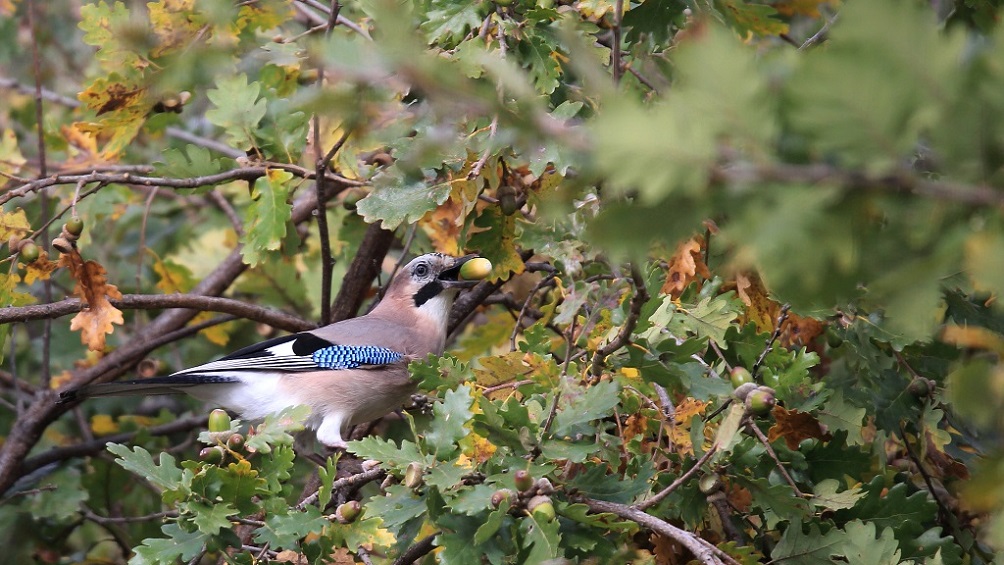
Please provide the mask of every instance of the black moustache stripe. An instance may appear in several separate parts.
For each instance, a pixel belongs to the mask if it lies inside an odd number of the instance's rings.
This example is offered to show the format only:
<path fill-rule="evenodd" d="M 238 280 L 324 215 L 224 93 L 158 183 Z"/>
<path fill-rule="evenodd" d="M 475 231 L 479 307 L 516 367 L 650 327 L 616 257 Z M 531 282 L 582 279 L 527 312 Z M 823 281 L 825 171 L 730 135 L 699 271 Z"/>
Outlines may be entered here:
<path fill-rule="evenodd" d="M 444 289 L 443 285 L 437 280 L 433 280 L 422 287 L 414 296 L 414 300 L 416 307 L 420 307 L 429 300 L 440 294 Z"/>

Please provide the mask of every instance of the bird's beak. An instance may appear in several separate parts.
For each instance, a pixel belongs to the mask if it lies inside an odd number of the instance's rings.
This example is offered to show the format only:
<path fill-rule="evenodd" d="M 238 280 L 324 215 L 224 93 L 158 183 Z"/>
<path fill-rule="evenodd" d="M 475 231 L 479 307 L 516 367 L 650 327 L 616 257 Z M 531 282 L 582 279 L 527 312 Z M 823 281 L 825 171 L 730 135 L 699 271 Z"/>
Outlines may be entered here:
<path fill-rule="evenodd" d="M 475 286 L 481 281 L 473 280 L 461 280 L 459 276 L 459 272 L 462 265 L 468 261 L 477 257 L 477 254 L 470 254 L 459 258 L 455 258 L 454 264 L 449 268 L 440 273 L 438 278 L 445 288 L 470 288 Z"/>

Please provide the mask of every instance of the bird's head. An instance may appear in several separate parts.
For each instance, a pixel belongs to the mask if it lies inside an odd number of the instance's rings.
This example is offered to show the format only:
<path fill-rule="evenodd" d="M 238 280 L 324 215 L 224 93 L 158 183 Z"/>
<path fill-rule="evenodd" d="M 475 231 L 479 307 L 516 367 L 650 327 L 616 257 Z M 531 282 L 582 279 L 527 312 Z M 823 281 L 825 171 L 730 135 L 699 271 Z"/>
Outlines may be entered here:
<path fill-rule="evenodd" d="M 478 281 L 460 280 L 460 266 L 478 255 L 468 255 L 460 258 L 438 253 L 430 253 L 414 258 L 398 272 L 388 287 L 385 296 L 385 301 L 396 304 L 400 307 L 414 307 L 424 314 L 436 319 L 446 319 L 453 300 L 459 289 L 474 286 Z"/>

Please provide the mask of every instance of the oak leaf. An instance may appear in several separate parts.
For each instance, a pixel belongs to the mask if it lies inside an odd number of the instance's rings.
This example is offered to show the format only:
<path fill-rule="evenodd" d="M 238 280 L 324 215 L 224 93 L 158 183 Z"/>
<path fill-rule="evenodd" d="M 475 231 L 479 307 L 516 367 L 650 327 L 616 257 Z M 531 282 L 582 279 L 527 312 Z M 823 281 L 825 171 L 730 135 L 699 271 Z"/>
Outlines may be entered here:
<path fill-rule="evenodd" d="M 710 272 L 704 261 L 702 252 L 703 248 L 703 237 L 696 236 L 680 244 L 669 261 L 666 280 L 661 289 L 661 293 L 670 295 L 678 299 L 687 286 L 693 281 L 710 278 Z"/>
<path fill-rule="evenodd" d="M 780 406 L 775 406 L 772 412 L 775 422 L 768 432 L 768 440 L 772 442 L 779 438 L 783 438 L 788 448 L 793 450 L 797 450 L 801 441 L 810 438 L 820 439 L 826 441 L 830 440 L 830 435 L 812 414 L 795 410 L 787 410 Z"/>
<path fill-rule="evenodd" d="M 769 297 L 769 293 L 759 275 L 753 272 L 737 273 L 735 283 L 738 296 L 748 308 L 743 323 L 754 322 L 759 333 L 770 333 L 774 331 L 776 323 L 781 311 L 781 305 Z M 802 346 L 809 344 L 824 331 L 825 327 L 824 323 L 809 317 L 803 317 L 789 311 L 779 337 L 781 344 L 787 347 L 795 345 Z"/>
<path fill-rule="evenodd" d="M 105 268 L 95 261 L 84 261 L 78 252 L 74 252 L 61 255 L 59 265 L 69 267 L 71 274 L 76 281 L 73 293 L 87 306 L 71 320 L 70 330 L 81 330 L 81 340 L 91 351 L 103 351 L 106 344 L 106 335 L 113 333 L 115 324 L 124 325 L 123 313 L 109 302 L 109 298 L 118 299 L 123 296 L 116 286 L 108 283 Z"/>
<path fill-rule="evenodd" d="M 37 280 L 48 280 L 53 272 L 58 269 L 59 265 L 57 262 L 49 260 L 47 250 L 40 249 L 39 258 L 35 261 L 25 265 L 25 270 L 24 283 L 30 285 Z"/>

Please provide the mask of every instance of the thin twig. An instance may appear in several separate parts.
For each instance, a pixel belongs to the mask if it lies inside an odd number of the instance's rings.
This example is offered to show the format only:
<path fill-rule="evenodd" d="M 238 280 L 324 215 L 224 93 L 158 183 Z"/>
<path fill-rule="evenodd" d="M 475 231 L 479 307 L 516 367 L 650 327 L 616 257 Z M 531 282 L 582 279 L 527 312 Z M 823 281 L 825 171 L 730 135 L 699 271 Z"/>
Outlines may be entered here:
<path fill-rule="evenodd" d="M 948 506 L 940 497 L 934 485 L 932 477 L 924 467 L 920 459 L 911 447 L 907 437 L 906 427 L 900 422 L 900 427 L 901 437 L 908 456 L 914 463 L 921 475 L 931 495 L 937 504 L 941 515 L 942 523 L 947 524 L 951 523 L 946 518 L 952 514 Z"/>
<path fill-rule="evenodd" d="M 613 75 L 615 84 L 620 84 L 623 72 L 621 64 L 622 55 L 621 51 L 623 4 L 623 0 L 616 0 L 614 8 L 614 20 L 612 30 L 612 51 L 611 60 L 613 71 Z"/>
<path fill-rule="evenodd" d="M 834 14 L 832 17 L 827 19 L 819 30 L 815 34 L 810 37 L 798 47 L 798 51 L 804 51 L 815 45 L 823 40 L 833 24 L 837 21 L 838 15 Z"/>
<path fill-rule="evenodd" d="M 125 443 L 130 441 L 141 431 L 134 431 L 104 436 L 90 441 L 54 448 L 24 460 L 22 471 L 26 474 L 52 463 L 74 458 L 97 454 L 104 451 L 108 443 Z M 161 425 L 143 429 L 142 434 L 156 436 L 169 435 L 188 431 L 205 426 L 208 418 L 204 415 L 178 419 Z"/>
<path fill-rule="evenodd" d="M 395 560 L 393 565 L 410 565 L 433 550 L 435 546 L 434 541 L 440 532 L 435 532 L 420 540 L 411 546 Z"/>
<path fill-rule="evenodd" d="M 523 305 L 516 318 L 513 329 L 510 335 L 510 351 L 516 351 L 516 338 L 521 326 L 521 322 L 527 311 L 533 299 L 543 288 L 554 285 L 554 278 L 556 273 L 552 270 L 533 287 L 527 295 Z"/>
<path fill-rule="evenodd" d="M 82 508 L 82 513 L 86 519 L 101 525 L 138 523 L 147 521 L 162 520 L 165 518 L 173 518 L 179 515 L 177 511 L 165 511 L 139 516 L 111 517 L 102 516 L 87 508 Z"/>
<path fill-rule="evenodd" d="M 332 493 L 344 488 L 356 486 L 380 479 L 386 475 L 386 471 L 379 467 L 376 467 L 365 471 L 339 479 L 333 482 L 331 489 Z M 314 493 L 308 496 L 296 505 L 296 509 L 301 511 L 310 505 L 318 501 L 319 497 L 319 491 L 315 491 Z"/>
<path fill-rule="evenodd" d="M 575 341 L 574 337 L 576 325 L 576 316 L 573 316 L 570 324 L 564 335 L 566 342 L 566 350 L 561 372 L 559 376 L 559 387 L 563 387 L 571 361 L 571 353 L 573 349 Z M 542 427 L 540 436 L 541 440 L 548 436 L 551 427 L 556 416 L 557 407 L 562 395 L 562 388 L 558 388 L 555 393 L 548 415 Z"/>
<path fill-rule="evenodd" d="M 764 446 L 766 451 L 775 463 L 778 469 L 781 474 L 793 489 L 797 496 L 801 498 L 806 498 L 805 494 L 801 492 L 793 479 L 783 465 L 770 444 L 769 440 L 758 427 L 753 419 L 747 416 L 744 420 L 747 426 L 756 436 Z"/>
<path fill-rule="evenodd" d="M 39 174 L 43 177 L 48 176 L 47 158 L 44 129 L 44 114 L 41 71 L 41 60 L 38 42 L 39 35 L 36 25 L 36 2 L 31 0 L 27 7 L 27 14 L 32 37 L 32 59 L 35 93 L 35 115 L 37 131 L 37 141 L 39 164 Z M 50 320 L 44 320 L 43 327 L 40 378 L 42 385 L 48 389 L 51 377 L 51 356 L 52 326 Z M 48 222 L 50 213 L 50 203 L 48 191 L 42 191 L 40 201 L 41 215 L 40 219 L 44 224 Z M 43 282 L 43 301 L 52 302 L 52 282 L 46 278 Z M 50 246 L 47 228 L 42 233 L 42 246 L 47 252 Z"/>
<path fill-rule="evenodd" d="M 763 350 L 757 359 L 750 371 L 753 379 L 756 380 L 757 375 L 766 357 L 772 350 L 774 344 L 781 334 L 783 322 L 787 319 L 790 305 L 786 304 L 781 307 L 780 313 L 776 321 L 776 325 L 771 335 L 768 339 Z"/>
<path fill-rule="evenodd" d="M 694 465 L 661 491 L 649 498 L 633 505 L 633 507 L 639 510 L 645 510 L 656 505 L 677 489 L 694 475 L 717 451 L 717 445 L 712 445 L 696 462 Z"/>
<path fill-rule="evenodd" d="M 637 265 L 632 265 L 632 273 L 631 277 L 635 287 L 635 293 L 631 301 L 628 316 L 615 339 L 599 349 L 593 354 L 591 372 L 596 378 L 601 374 L 605 365 L 606 357 L 629 343 L 631 335 L 640 317 L 642 308 L 649 298 L 643 275 Z"/>

